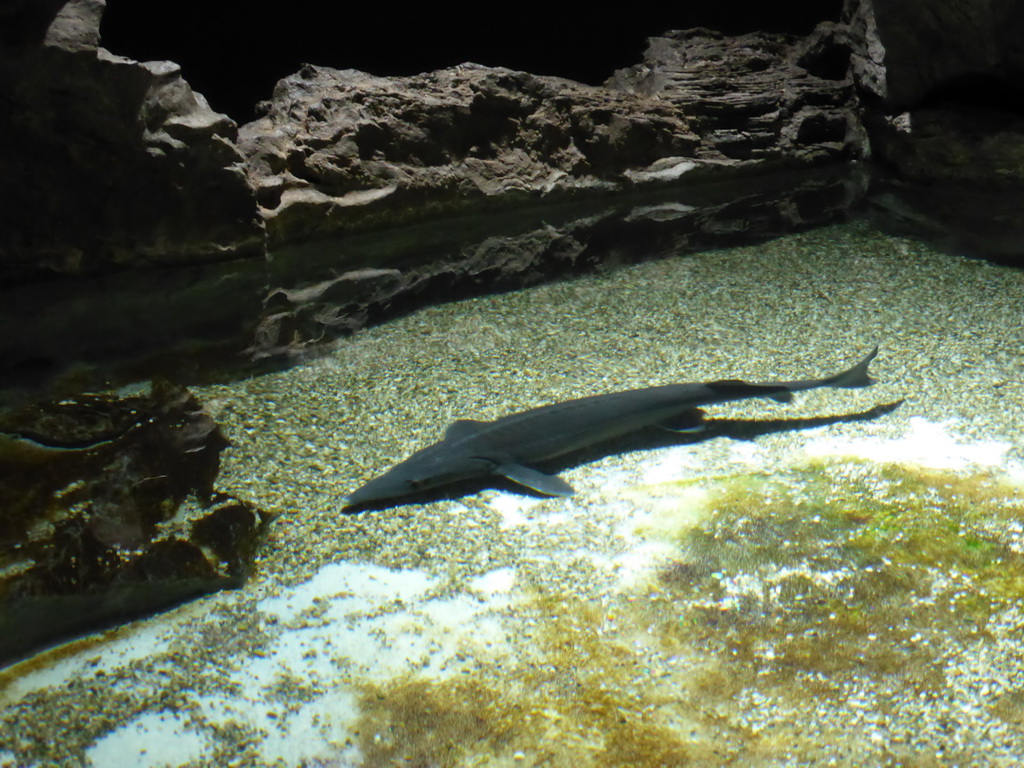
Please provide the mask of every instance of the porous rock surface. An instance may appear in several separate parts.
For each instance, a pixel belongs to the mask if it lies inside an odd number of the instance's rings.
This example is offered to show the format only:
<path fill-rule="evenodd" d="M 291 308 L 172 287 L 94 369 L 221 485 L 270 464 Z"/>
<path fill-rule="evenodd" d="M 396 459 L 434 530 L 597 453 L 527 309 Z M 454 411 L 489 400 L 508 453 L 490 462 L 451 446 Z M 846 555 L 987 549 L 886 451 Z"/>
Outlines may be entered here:
<path fill-rule="evenodd" d="M 861 157 L 865 138 L 856 119 L 856 100 L 848 66 L 850 50 L 845 30 L 826 22 L 807 38 L 760 33 L 732 37 L 707 29 L 676 30 L 650 39 L 643 63 L 615 74 L 607 85 L 672 105 L 674 112 L 685 115 L 700 140 L 694 155 L 697 159 L 732 165 L 745 161 L 774 161 L 772 165 L 799 165 L 840 162 Z"/>
<path fill-rule="evenodd" d="M 629 192 L 686 183 L 853 160 L 862 154 L 864 137 L 852 116 L 856 96 L 844 65 L 846 45 L 827 27 L 808 40 L 764 33 L 732 38 L 702 29 L 654 38 L 643 63 L 616 75 L 602 88 L 562 79 L 470 64 L 411 77 L 380 78 L 360 72 L 308 65 L 278 83 L 271 100 L 261 105 L 264 116 L 240 129 L 240 142 L 267 226 L 270 246 L 459 212 L 592 195 Z"/>

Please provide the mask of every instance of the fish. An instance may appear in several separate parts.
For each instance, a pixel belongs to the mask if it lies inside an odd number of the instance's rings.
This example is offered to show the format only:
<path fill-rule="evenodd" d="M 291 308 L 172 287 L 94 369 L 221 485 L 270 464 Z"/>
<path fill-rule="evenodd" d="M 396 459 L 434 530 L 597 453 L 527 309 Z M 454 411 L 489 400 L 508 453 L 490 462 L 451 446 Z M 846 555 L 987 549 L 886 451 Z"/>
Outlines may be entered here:
<path fill-rule="evenodd" d="M 703 428 L 705 414 L 701 406 L 760 397 L 784 403 L 791 401 L 795 392 L 820 388 L 862 388 L 876 383 L 869 373 L 869 365 L 879 352 L 876 345 L 863 359 L 847 370 L 822 378 L 780 382 L 752 383 L 736 379 L 664 385 L 584 397 L 513 413 L 491 421 L 460 419 L 449 425 L 442 440 L 420 450 L 352 492 L 344 500 L 343 509 L 350 510 L 476 478 L 503 477 L 537 493 L 554 497 L 571 495 L 576 491 L 563 478 L 538 470 L 534 465 L 653 426 L 679 432 L 697 432 Z"/>

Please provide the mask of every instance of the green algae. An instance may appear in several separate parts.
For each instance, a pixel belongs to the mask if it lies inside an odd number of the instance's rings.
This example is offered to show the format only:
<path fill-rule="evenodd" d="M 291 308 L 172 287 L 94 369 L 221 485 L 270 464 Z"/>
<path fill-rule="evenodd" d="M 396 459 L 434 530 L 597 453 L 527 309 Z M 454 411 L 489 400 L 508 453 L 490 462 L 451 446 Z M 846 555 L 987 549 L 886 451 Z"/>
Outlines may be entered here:
<path fill-rule="evenodd" d="M 771 475 L 735 475 L 704 480 L 703 511 L 693 513 L 693 482 L 661 485 L 662 502 L 676 488 L 687 501 L 677 509 L 662 506 L 646 535 L 667 538 L 675 553 L 648 582 L 602 600 L 539 592 L 533 597 L 526 629 L 536 655 L 447 680 L 410 679 L 366 688 L 361 704 L 360 746 L 368 766 L 399 764 L 651 766 L 720 764 L 737 760 L 753 765 L 822 756 L 820 733 L 837 759 L 858 755 L 864 734 L 845 730 L 842 722 L 862 713 L 850 708 L 851 691 L 877 689 L 888 693 L 871 716 L 883 724 L 911 699 L 922 707 L 948 696 L 948 660 L 960 648 L 991 642 L 990 620 L 1024 597 L 1024 557 L 1021 552 L 1024 493 L 990 473 L 968 475 L 891 464 L 815 462 Z M 940 764 L 935 755 L 916 754 L 911 735 L 905 734 L 879 749 L 886 758 L 910 765 Z M 1011 688 L 992 703 L 991 713 L 1010 724 L 1024 721 L 1021 693 Z M 803 707 L 822 713 L 781 725 L 778 719 Z M 770 704 L 762 712 L 751 711 L 750 698 Z"/>
<path fill-rule="evenodd" d="M 755 477 L 727 481 L 716 495 L 706 523 L 677 532 L 680 559 L 663 568 L 658 576 L 665 590 L 647 607 L 668 648 L 695 646 L 724 660 L 744 682 L 789 698 L 803 696 L 807 675 L 847 681 L 869 678 L 924 697 L 939 696 L 944 686 L 943 662 L 954 647 L 990 640 L 989 621 L 1024 598 L 1024 561 L 1020 549 L 1020 521 L 1024 519 L 1024 495 L 990 474 L 968 475 L 900 466 L 849 462 L 838 464 L 815 463 L 770 479 Z"/>
<path fill-rule="evenodd" d="M 376 687 L 366 686 L 359 706 L 363 714 L 357 729 L 364 766 L 418 765 L 527 766 L 575 766 L 580 764 L 611 767 L 715 764 L 719 752 L 738 750 L 743 740 L 713 714 L 694 709 L 687 713 L 685 732 L 667 710 L 678 697 L 673 692 L 652 690 L 649 672 L 626 639 L 608 631 L 609 614 L 589 601 L 558 595 L 538 595 L 533 606 L 540 620 L 535 639 L 539 656 L 514 670 L 499 666 L 482 669 L 472 677 L 436 681 L 413 678 Z"/>

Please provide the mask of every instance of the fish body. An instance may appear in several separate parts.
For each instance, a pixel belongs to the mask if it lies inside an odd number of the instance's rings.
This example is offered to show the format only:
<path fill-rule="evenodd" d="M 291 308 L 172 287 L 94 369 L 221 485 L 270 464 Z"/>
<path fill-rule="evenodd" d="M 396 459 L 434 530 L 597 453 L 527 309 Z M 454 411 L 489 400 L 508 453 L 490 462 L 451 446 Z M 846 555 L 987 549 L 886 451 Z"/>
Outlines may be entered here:
<path fill-rule="evenodd" d="M 559 476 L 542 473 L 531 465 L 620 437 L 651 425 L 678 431 L 699 431 L 703 414 L 701 406 L 763 396 L 779 402 L 789 402 L 794 392 L 823 387 L 852 388 L 874 384 L 867 367 L 877 354 L 877 347 L 852 368 L 829 377 L 785 382 L 755 383 L 733 380 L 666 385 L 585 397 L 510 414 L 493 421 L 459 420 L 450 425 L 441 441 L 420 450 L 381 475 L 355 490 L 345 501 L 348 508 L 423 491 L 464 480 L 491 475 L 502 476 L 542 494 L 553 496 L 569 496 L 575 491 Z"/>

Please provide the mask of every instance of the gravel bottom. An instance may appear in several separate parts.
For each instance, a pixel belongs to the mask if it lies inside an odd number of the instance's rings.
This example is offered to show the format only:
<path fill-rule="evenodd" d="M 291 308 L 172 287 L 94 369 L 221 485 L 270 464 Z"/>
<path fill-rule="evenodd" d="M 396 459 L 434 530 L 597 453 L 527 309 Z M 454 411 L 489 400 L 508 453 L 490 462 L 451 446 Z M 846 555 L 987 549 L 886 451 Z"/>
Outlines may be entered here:
<path fill-rule="evenodd" d="M 855 222 L 746 247 L 673 258 L 512 293 L 434 307 L 338 342 L 330 355 L 285 372 L 195 391 L 231 438 L 218 487 L 278 515 L 245 588 L 200 599 L 168 613 L 69 644 L 0 673 L 0 766 L 687 765 L 913 764 L 1008 765 L 1024 761 L 1024 541 L 1024 273 L 938 253 L 914 241 L 888 237 Z M 853 364 L 878 343 L 874 388 L 808 392 L 786 406 L 758 399 L 708 409 L 712 418 L 792 419 L 863 413 L 880 404 L 905 400 L 893 413 L 802 430 L 792 424 L 749 441 L 722 438 L 607 456 L 561 473 L 578 491 L 571 498 L 543 499 L 500 490 L 352 515 L 339 513 L 344 495 L 442 434 L 456 418 L 488 419 L 558 400 L 659 384 L 731 378 L 765 381 L 827 376 Z"/>

